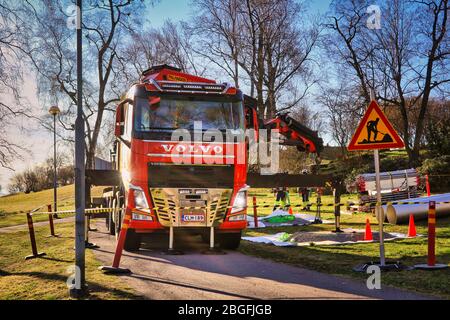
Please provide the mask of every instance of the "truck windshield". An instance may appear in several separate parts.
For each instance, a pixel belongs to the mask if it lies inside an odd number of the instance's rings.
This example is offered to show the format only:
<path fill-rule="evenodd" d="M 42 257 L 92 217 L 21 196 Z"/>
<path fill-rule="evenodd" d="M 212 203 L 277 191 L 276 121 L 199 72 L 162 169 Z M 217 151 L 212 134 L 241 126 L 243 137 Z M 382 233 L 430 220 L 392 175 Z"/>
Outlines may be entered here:
<path fill-rule="evenodd" d="M 230 129 L 235 130 L 244 128 L 244 118 L 242 102 L 233 102 L 226 98 L 215 98 L 217 99 L 198 97 L 161 97 L 160 102 L 151 106 L 149 100 L 144 98 L 137 98 L 136 100 L 134 131 L 143 132 L 165 130 L 186 129 L 190 130 L 194 129 L 194 121 L 200 121 L 203 130 L 213 129 L 222 130 Z"/>

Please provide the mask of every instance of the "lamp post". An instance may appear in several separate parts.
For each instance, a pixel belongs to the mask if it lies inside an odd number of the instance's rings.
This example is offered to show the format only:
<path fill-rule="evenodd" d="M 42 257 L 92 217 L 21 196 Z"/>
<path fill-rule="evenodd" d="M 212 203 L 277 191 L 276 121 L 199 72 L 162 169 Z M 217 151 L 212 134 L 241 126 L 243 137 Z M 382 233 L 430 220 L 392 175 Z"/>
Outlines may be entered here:
<path fill-rule="evenodd" d="M 53 209 L 54 213 L 53 216 L 54 218 L 58 218 L 57 213 L 57 173 L 56 152 L 56 116 L 60 113 L 60 109 L 56 106 L 52 106 L 49 110 L 49 113 L 53 116 L 54 128 L 54 155 L 53 159 L 54 165 L 54 194 L 54 204 Z"/>

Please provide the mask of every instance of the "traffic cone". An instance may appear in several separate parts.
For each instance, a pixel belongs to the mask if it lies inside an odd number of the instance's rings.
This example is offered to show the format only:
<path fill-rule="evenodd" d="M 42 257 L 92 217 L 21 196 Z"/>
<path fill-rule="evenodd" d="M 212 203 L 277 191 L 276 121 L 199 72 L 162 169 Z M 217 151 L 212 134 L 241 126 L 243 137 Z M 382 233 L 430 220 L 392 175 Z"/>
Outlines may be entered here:
<path fill-rule="evenodd" d="M 293 215 L 292 207 L 290 206 L 288 211 L 290 215 Z"/>
<path fill-rule="evenodd" d="M 410 214 L 409 221 L 408 233 L 407 236 L 410 237 L 415 237 L 417 236 L 416 229 L 414 221 L 414 218 L 412 214 Z"/>
<path fill-rule="evenodd" d="M 369 219 L 366 219 L 366 226 L 365 230 L 364 239 L 366 241 L 372 241 L 373 239 L 372 231 L 371 230 L 370 223 Z"/>

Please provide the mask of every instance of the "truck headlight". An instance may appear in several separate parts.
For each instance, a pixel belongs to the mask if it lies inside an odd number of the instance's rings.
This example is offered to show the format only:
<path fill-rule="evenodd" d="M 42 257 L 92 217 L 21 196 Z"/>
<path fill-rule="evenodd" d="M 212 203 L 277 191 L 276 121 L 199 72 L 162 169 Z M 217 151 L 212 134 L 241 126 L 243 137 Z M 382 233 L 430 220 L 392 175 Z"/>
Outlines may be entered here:
<path fill-rule="evenodd" d="M 235 198 L 233 204 L 231 212 L 231 214 L 236 213 L 243 210 L 247 207 L 247 191 L 248 187 L 243 187 L 245 188 L 240 189 Z"/>
<path fill-rule="evenodd" d="M 146 198 L 145 193 L 142 188 L 138 186 L 130 185 L 130 189 L 132 189 L 134 194 L 135 206 L 135 208 L 143 210 L 148 210 L 149 208 L 149 206 Z"/>

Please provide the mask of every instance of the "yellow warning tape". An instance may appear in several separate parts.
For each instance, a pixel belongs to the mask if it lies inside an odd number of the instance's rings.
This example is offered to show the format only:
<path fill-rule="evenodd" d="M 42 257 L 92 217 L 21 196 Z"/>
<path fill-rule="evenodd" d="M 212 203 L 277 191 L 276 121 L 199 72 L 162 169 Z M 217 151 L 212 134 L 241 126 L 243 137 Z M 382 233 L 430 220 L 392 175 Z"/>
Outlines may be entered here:
<path fill-rule="evenodd" d="M 309 207 L 313 206 L 324 207 L 335 207 L 346 206 L 359 205 L 354 203 L 326 203 L 328 204 L 320 203 L 308 203 L 304 204 L 290 205 L 288 204 L 284 206 L 278 205 L 250 205 L 241 207 L 227 206 L 226 209 L 235 208 L 241 209 L 243 210 L 247 208 L 290 208 Z M 425 204 L 429 204 L 429 201 L 398 201 L 395 202 L 367 203 L 363 205 L 402 205 Z M 177 207 L 179 206 L 165 207 L 156 206 L 152 208 L 155 210 L 185 210 L 208 209 L 204 206 L 191 206 Z M 115 208 L 89 208 L 85 210 L 85 214 L 89 215 L 97 213 L 107 213 L 112 212 Z M 33 214 L 73 214 L 77 212 L 74 210 L 65 210 L 67 211 L 49 212 L 33 212 Z M 443 202 L 434 202 L 437 204 L 450 204 L 450 201 L 445 201 Z"/>

